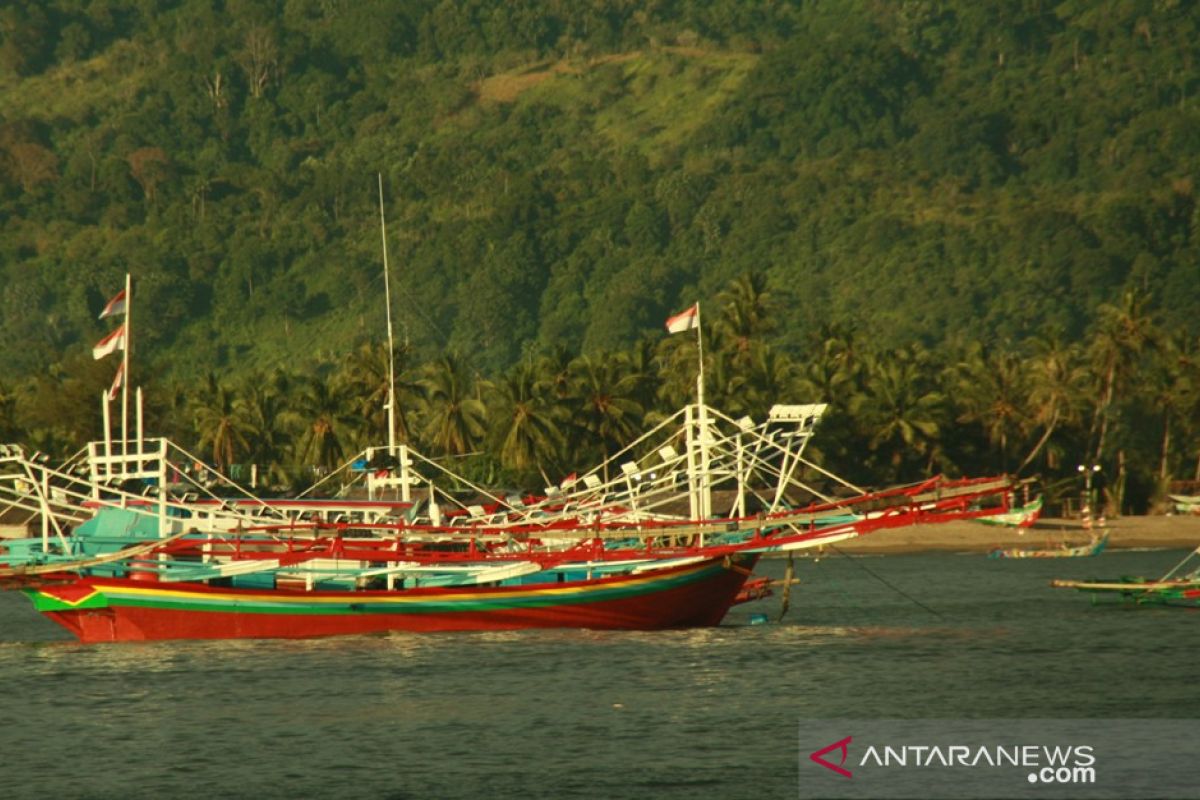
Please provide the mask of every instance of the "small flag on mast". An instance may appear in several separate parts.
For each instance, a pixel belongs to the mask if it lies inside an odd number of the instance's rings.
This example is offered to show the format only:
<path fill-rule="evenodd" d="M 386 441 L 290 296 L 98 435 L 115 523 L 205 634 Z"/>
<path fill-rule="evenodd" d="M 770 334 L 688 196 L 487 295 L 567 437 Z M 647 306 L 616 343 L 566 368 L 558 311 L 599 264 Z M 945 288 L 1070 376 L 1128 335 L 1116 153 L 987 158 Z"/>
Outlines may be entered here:
<path fill-rule="evenodd" d="M 111 401 L 115 400 L 123 381 L 124 363 L 122 362 L 118 367 L 114 379 L 108 392 L 108 400 Z"/>
<path fill-rule="evenodd" d="M 125 349 L 125 325 L 123 324 L 115 329 L 94 346 L 93 351 L 93 357 L 97 360 L 101 359 L 115 351 Z"/>
<path fill-rule="evenodd" d="M 666 327 L 669 333 L 676 333 L 694 329 L 699 327 L 698 302 L 686 310 L 677 315 L 670 317 L 666 323 Z"/>
<path fill-rule="evenodd" d="M 126 311 L 126 290 L 122 290 L 111 299 L 99 315 L 99 319 L 103 319 L 107 317 L 125 313 Z"/>

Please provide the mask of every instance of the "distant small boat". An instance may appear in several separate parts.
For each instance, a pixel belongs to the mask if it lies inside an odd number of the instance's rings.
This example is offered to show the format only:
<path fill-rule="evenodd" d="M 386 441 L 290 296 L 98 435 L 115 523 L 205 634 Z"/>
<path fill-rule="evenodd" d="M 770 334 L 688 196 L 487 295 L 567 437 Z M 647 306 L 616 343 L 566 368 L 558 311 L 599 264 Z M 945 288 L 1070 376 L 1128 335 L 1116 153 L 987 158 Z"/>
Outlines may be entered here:
<path fill-rule="evenodd" d="M 1124 576 L 1114 579 L 1081 581 L 1071 580 L 1055 580 L 1050 583 L 1053 588 L 1069 588 L 1091 593 L 1094 601 L 1099 598 L 1107 597 L 1140 605 L 1200 607 L 1200 568 L 1196 565 L 1200 557 L 1200 548 L 1192 552 L 1162 577 L 1156 580 L 1140 577 Z"/>
<path fill-rule="evenodd" d="M 1141 605 L 1161 605 L 1191 607 L 1200 607 L 1200 574 L 1183 578 L 1163 580 L 1151 580 L 1141 577 L 1122 577 L 1117 579 L 1088 581 L 1058 580 L 1052 581 L 1051 586 L 1055 588 L 1071 588 L 1092 593 L 1094 599 L 1105 596 Z"/>
<path fill-rule="evenodd" d="M 1051 558 L 1084 557 L 1097 555 L 1105 549 L 1109 536 L 1107 531 L 1099 536 L 1094 536 L 1090 542 L 1081 545 L 1069 546 L 1064 543 L 1063 546 L 1040 549 L 1011 548 L 994 550 L 989 553 L 989 557 L 996 558 Z"/>
<path fill-rule="evenodd" d="M 1040 517 L 1043 505 L 1043 498 L 1040 496 L 1032 502 L 1022 506 L 1014 508 L 1006 512 L 978 517 L 976 521 L 986 524 L 998 526 L 1027 528 L 1033 525 Z"/>

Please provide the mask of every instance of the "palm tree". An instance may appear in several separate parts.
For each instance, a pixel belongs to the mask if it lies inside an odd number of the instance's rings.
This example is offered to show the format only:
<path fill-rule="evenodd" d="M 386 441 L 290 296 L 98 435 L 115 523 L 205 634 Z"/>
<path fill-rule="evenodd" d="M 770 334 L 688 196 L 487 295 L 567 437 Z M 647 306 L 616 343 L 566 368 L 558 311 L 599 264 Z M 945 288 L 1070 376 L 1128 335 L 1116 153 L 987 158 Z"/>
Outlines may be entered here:
<path fill-rule="evenodd" d="M 1188 360 L 1183 352 L 1184 342 L 1182 337 L 1166 336 L 1156 350 L 1145 371 L 1145 378 L 1140 383 L 1141 394 L 1145 397 L 1147 404 L 1161 415 L 1162 427 L 1159 452 L 1158 479 L 1165 493 L 1170 474 L 1170 458 L 1173 420 L 1181 416 L 1189 401 L 1189 388 L 1187 372 Z"/>
<path fill-rule="evenodd" d="M 16 402 L 15 394 L 4 384 L 0 384 L 0 441 L 8 442 L 16 439 L 18 430 L 17 425 Z"/>
<path fill-rule="evenodd" d="M 247 434 L 250 444 L 249 458 L 254 463 L 264 465 L 269 482 L 286 483 L 283 465 L 284 455 L 293 442 L 291 431 L 300 425 L 299 414 L 288 404 L 293 392 L 293 380 L 284 370 L 276 370 L 268 374 L 256 373 L 249 377 L 242 392 L 243 405 L 248 429 Z"/>
<path fill-rule="evenodd" d="M 619 360 L 604 356 L 582 356 L 576 361 L 573 395 L 575 403 L 574 422 L 602 452 L 604 459 L 631 440 L 642 422 L 644 410 L 634 397 L 639 376 L 625 368 Z"/>
<path fill-rule="evenodd" d="M 171 380 L 163 382 L 149 381 L 152 390 L 146 392 L 146 424 L 148 430 L 152 430 L 174 442 L 196 442 L 199 438 L 192 412 L 196 395 L 194 383 L 190 381 Z"/>
<path fill-rule="evenodd" d="M 666 336 L 656 345 L 654 361 L 657 365 L 658 383 L 657 394 L 660 407 L 674 409 L 695 401 L 696 385 L 698 368 L 697 345 L 696 337 L 690 333 Z M 706 347 L 705 352 L 706 371 L 712 368 L 713 353 Z"/>
<path fill-rule="evenodd" d="M 786 354 L 763 343 L 754 343 L 747 352 L 740 368 L 728 380 L 728 390 L 725 408 L 730 415 L 748 415 L 759 418 L 763 417 L 775 403 L 786 402 L 796 399 L 798 379 L 796 366 Z"/>
<path fill-rule="evenodd" d="M 519 364 L 494 386 L 489 393 L 488 413 L 493 449 L 503 466 L 520 476 L 526 476 L 535 471 L 548 481 L 542 465 L 555 458 L 564 443 L 560 426 L 555 418 L 553 398 L 546 391 L 547 385 L 540 381 L 537 368 L 527 362 Z"/>
<path fill-rule="evenodd" d="M 343 461 L 345 435 L 352 424 L 354 417 L 346 397 L 334 384 L 318 374 L 303 377 L 297 394 L 295 412 L 302 428 L 296 444 L 296 454 L 301 462 L 325 468 L 334 468 Z"/>
<path fill-rule="evenodd" d="M 244 406 L 229 387 L 219 382 L 213 373 L 208 373 L 203 391 L 193 400 L 192 413 L 194 425 L 199 437 L 200 449 L 211 448 L 212 461 L 222 472 L 226 472 L 239 455 L 245 454 L 249 449 L 247 435 L 251 428 L 247 419 Z"/>
<path fill-rule="evenodd" d="M 1182 384 L 1183 398 L 1181 412 L 1181 417 L 1185 427 L 1185 433 L 1189 434 L 1192 442 L 1200 441 L 1200 431 L 1197 427 L 1200 423 L 1200 350 L 1196 346 L 1200 341 L 1193 339 L 1189 348 L 1180 348 L 1185 352 L 1182 360 L 1183 380 Z M 1200 482 L 1200 453 L 1198 451 L 1193 480 Z"/>
<path fill-rule="evenodd" d="M 575 356 L 568 348 L 562 345 L 557 345 L 547 354 L 540 357 L 536 363 L 540 382 L 544 384 L 547 392 L 558 400 L 564 400 L 570 396 L 572 379 L 572 366 Z"/>
<path fill-rule="evenodd" d="M 975 423 L 981 426 L 989 443 L 999 451 L 1002 469 L 1007 469 L 1009 442 L 1019 431 L 1026 416 L 1025 403 L 1029 393 L 1026 371 L 1020 359 L 1014 353 L 994 351 L 978 343 L 972 343 L 961 361 L 951 369 L 950 382 L 954 389 L 954 402 L 958 410 L 957 421 L 965 423 Z"/>
<path fill-rule="evenodd" d="M 630 395 L 648 414 L 654 406 L 659 387 L 659 383 L 656 365 L 656 340 L 647 337 L 639 340 L 628 350 L 619 353 L 615 356 L 633 384 Z"/>
<path fill-rule="evenodd" d="M 931 472 L 933 462 L 940 454 L 940 433 L 945 415 L 946 397 L 929 383 L 928 376 L 931 370 L 925 353 L 915 347 L 878 357 L 864 358 L 865 376 L 862 392 L 850 399 L 851 411 L 869 431 L 869 448 L 876 452 L 892 447 L 890 461 L 894 472 L 904 463 L 906 451 L 926 456 L 926 470 Z"/>
<path fill-rule="evenodd" d="M 860 372 L 859 350 L 856 333 L 852 330 L 826 325 L 814 340 L 811 350 L 814 355 L 800 367 L 800 385 L 805 393 L 815 402 L 832 403 L 840 401 L 852 387 Z"/>
<path fill-rule="evenodd" d="M 409 443 L 412 439 L 409 415 L 420 390 L 415 383 L 405 380 L 402 366 L 408 351 L 401 349 L 390 372 L 388 350 L 385 343 L 366 342 L 353 351 L 343 365 L 339 378 L 346 393 L 353 398 L 351 402 L 361 423 L 363 443 L 378 443 L 387 439 L 387 406 L 391 379 L 395 379 L 396 406 L 395 411 L 396 434 L 398 441 Z"/>
<path fill-rule="evenodd" d="M 1034 338 L 1030 344 L 1033 354 L 1027 363 L 1030 378 L 1028 402 L 1031 430 L 1042 429 L 1042 434 L 1016 470 L 1018 475 L 1036 458 L 1060 426 L 1078 424 L 1083 410 L 1087 373 L 1082 365 L 1080 348 L 1075 345 L 1063 345 L 1055 335 Z M 1054 468 L 1053 451 L 1048 454 L 1048 465 Z"/>
<path fill-rule="evenodd" d="M 1099 461 L 1103 453 L 1114 397 L 1118 395 L 1118 390 L 1137 368 L 1138 360 L 1144 351 L 1156 345 L 1159 335 L 1152 315 L 1146 311 L 1149 297 L 1139 290 L 1131 289 L 1124 292 L 1119 305 L 1101 304 L 1099 308 L 1090 351 L 1097 378 L 1099 399 L 1094 411 L 1092 433 L 1095 438 L 1094 460 Z"/>
<path fill-rule="evenodd" d="M 461 455 L 473 451 L 484 434 L 486 410 L 478 395 L 483 386 L 477 386 L 465 364 L 452 352 L 424 368 L 422 376 L 418 382 L 424 390 L 426 410 L 426 438 L 435 452 L 450 455 Z"/>
<path fill-rule="evenodd" d="M 767 285 L 766 274 L 757 271 L 745 273 L 728 284 L 716 297 L 718 311 L 713 328 L 714 349 L 729 351 L 734 362 L 748 361 L 751 357 L 752 345 L 758 343 L 775 328 L 774 302 Z"/>

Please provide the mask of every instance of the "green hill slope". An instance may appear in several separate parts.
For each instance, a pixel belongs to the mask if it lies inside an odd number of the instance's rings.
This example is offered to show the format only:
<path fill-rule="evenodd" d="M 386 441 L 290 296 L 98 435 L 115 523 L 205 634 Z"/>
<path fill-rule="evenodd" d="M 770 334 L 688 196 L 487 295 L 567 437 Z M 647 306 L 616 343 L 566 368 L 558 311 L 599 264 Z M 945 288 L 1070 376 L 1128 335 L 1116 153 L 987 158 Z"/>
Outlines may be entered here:
<path fill-rule="evenodd" d="M 636 9 L 623 3 L 452 3 L 226 2 L 58 2 L 9 5 L 0 21 L 0 268 L 3 279 L 0 366 L 11 376 L 41 370 L 101 335 L 95 313 L 129 270 L 137 281 L 138 348 L 161 369 L 177 375 L 295 362 L 317 352 L 336 353 L 383 330 L 376 173 L 384 174 L 400 332 L 426 357 L 452 346 L 491 372 L 553 345 L 585 350 L 628 346 L 692 298 L 705 298 L 746 270 L 763 270 L 785 302 L 777 342 L 794 350 L 823 323 L 850 323 L 889 346 L 959 337 L 1016 341 L 1050 325 L 1080 336 L 1098 305 L 1132 286 L 1148 291 L 1167 324 L 1197 331 L 1197 76 L 1193 49 L 1198 13 L 1183 3 L 845 3 L 829 6 L 733 2 L 665 4 Z"/>

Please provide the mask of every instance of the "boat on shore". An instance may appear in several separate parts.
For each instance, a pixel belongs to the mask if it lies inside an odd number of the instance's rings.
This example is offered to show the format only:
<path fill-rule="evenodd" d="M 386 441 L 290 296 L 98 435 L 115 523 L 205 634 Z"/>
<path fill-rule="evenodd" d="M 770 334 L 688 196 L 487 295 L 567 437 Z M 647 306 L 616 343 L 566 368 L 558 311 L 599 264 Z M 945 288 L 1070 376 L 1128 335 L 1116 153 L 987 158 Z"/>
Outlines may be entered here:
<path fill-rule="evenodd" d="M 1184 515 L 1195 515 L 1200 516 L 1200 495 L 1188 495 L 1172 494 L 1168 496 L 1173 505 L 1174 513 Z"/>
<path fill-rule="evenodd" d="M 1070 545 L 1064 542 L 1056 546 L 1048 546 L 1044 548 L 997 548 L 989 553 L 989 558 L 1071 558 L 1088 557 L 1099 555 L 1105 548 L 1109 539 L 1109 534 L 1107 530 L 1101 534 L 1093 536 L 1089 542 L 1076 545 Z"/>
<path fill-rule="evenodd" d="M 984 524 L 1007 527 L 1028 528 L 1035 524 L 1041 516 L 1043 508 L 1043 498 L 1039 495 L 1034 501 L 1018 507 L 1014 507 L 1009 510 L 979 517 L 976 521 Z"/>

